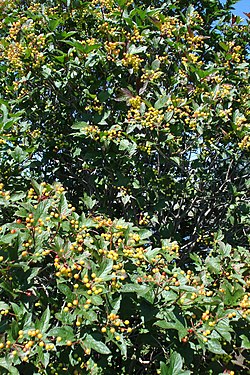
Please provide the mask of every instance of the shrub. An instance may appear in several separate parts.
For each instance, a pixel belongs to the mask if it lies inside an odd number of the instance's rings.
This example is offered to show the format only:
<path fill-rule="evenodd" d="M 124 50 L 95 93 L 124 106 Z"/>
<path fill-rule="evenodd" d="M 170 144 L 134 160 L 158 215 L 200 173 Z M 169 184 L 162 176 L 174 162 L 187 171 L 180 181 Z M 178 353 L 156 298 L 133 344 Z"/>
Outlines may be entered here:
<path fill-rule="evenodd" d="M 137 227 L 121 219 L 115 220 L 102 216 L 79 214 L 67 201 L 63 187 L 59 183 L 54 186 L 43 183 L 39 185 L 35 183 L 24 199 L 16 204 L 16 221 L 3 225 L 1 232 L 1 321 L 2 341 L 1 346 L 2 358 L 0 364 L 8 373 L 15 374 L 41 373 L 45 374 L 68 373 L 81 374 L 144 373 L 151 374 L 232 373 L 236 367 L 238 373 L 245 374 L 249 364 L 247 353 L 250 344 L 248 339 L 250 302 L 249 253 L 242 247 L 233 247 L 224 243 L 222 233 L 214 233 L 213 251 L 204 259 L 196 255 L 191 256 L 193 263 L 187 268 L 178 266 L 179 246 L 175 241 L 163 240 L 160 247 L 151 246 L 152 235 L 148 230 Z"/>
<path fill-rule="evenodd" d="M 134 1 L 112 0 L 16 1 L 1 0 L 0 7 L 0 222 L 1 321 L 0 328 L 1 373 L 22 374 L 85 374 L 190 374 L 246 374 L 249 369 L 249 252 L 249 213 L 249 21 L 243 24 L 232 12 L 235 1 L 202 0 Z"/>

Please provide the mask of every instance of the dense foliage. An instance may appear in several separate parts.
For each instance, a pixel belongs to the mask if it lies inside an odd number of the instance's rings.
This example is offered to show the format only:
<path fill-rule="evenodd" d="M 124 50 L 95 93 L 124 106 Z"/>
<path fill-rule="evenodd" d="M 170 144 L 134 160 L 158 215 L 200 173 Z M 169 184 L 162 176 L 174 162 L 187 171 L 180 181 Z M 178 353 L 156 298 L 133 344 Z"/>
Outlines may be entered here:
<path fill-rule="evenodd" d="M 0 365 L 2 374 L 168 374 L 247 374 L 250 368 L 249 347 L 250 278 L 249 271 L 249 152 L 250 148 L 249 21 L 245 24 L 230 12 L 235 1 L 204 0 L 194 1 L 179 0 L 157 1 L 94 0 L 87 2 L 81 0 L 53 1 L 10 1 L 0 0 L 0 261 L 1 286 Z"/>

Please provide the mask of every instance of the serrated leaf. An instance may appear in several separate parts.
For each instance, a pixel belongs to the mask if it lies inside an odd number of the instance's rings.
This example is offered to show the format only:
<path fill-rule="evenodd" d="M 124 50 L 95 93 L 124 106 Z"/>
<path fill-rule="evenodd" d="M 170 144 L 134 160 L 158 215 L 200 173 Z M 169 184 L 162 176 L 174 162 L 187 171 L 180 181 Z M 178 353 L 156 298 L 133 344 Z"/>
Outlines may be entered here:
<path fill-rule="evenodd" d="M 40 320 L 36 323 L 36 328 L 41 330 L 41 332 L 46 332 L 48 329 L 50 325 L 50 310 L 49 305 L 43 313 Z"/>
<path fill-rule="evenodd" d="M 111 353 L 109 348 L 102 342 L 95 339 L 91 335 L 87 334 L 84 340 L 84 344 L 89 348 L 93 349 L 99 353 L 102 354 L 109 354 Z"/>
<path fill-rule="evenodd" d="M 215 331 L 219 333 L 220 337 L 221 337 L 227 341 L 230 342 L 232 338 L 230 332 L 233 332 L 233 330 L 230 326 L 229 324 L 229 320 L 228 319 L 224 319 L 222 320 L 221 320 L 216 324 Z"/>
<path fill-rule="evenodd" d="M 167 96 L 163 96 L 161 97 L 156 101 L 154 105 L 155 109 L 160 109 L 166 106 L 166 105 L 169 100 L 169 98 Z"/>
<path fill-rule="evenodd" d="M 146 51 L 147 50 L 147 46 L 142 46 L 136 47 L 136 46 L 132 44 L 129 48 L 128 50 L 128 54 L 138 54 Z"/>
<path fill-rule="evenodd" d="M 105 281 L 105 280 L 109 280 L 111 275 L 110 274 L 113 268 L 113 261 L 110 259 L 104 259 L 106 260 L 102 262 L 99 272 L 101 273 L 98 276 L 98 278 L 100 278 Z"/>
<path fill-rule="evenodd" d="M 43 186 L 42 186 L 39 184 L 34 180 L 32 180 L 31 183 L 37 195 L 40 196 L 42 194 Z"/>
<path fill-rule="evenodd" d="M 111 302 L 112 309 L 112 313 L 117 314 L 120 308 L 121 300 L 122 300 L 122 296 L 119 296 L 119 297 Z"/>
<path fill-rule="evenodd" d="M 83 129 L 89 126 L 89 124 L 83 121 L 79 121 L 81 122 L 77 122 L 72 125 L 72 129 L 77 129 L 75 130 Z"/>
<path fill-rule="evenodd" d="M 66 216 L 70 211 L 68 207 L 68 203 L 66 198 L 65 195 L 66 194 L 61 194 L 60 199 L 59 205 L 58 209 L 61 215 L 65 215 Z"/>
<path fill-rule="evenodd" d="M 182 369 L 183 365 L 183 360 L 180 354 L 176 352 L 172 352 L 170 356 L 170 363 L 168 367 L 164 367 L 164 375 L 189 375 L 191 374 L 190 371 L 185 371 Z"/>
<path fill-rule="evenodd" d="M 13 320 L 11 324 L 10 331 L 11 329 L 11 336 L 14 341 L 18 338 L 18 334 L 19 330 L 18 323 L 16 320 Z"/>
<path fill-rule="evenodd" d="M 221 344 L 220 344 L 219 340 L 211 338 L 210 338 L 207 343 L 207 346 L 208 350 L 215 354 L 226 354 L 226 353 L 222 348 Z"/>
<path fill-rule="evenodd" d="M 135 293 L 139 295 L 140 296 L 144 296 L 150 289 L 150 287 L 142 285 L 129 284 L 125 284 L 121 289 L 121 292 L 126 293 Z"/>
<path fill-rule="evenodd" d="M 151 65 L 152 69 L 152 70 L 156 70 L 159 69 L 161 63 L 159 59 L 155 59 L 152 63 Z"/>
<path fill-rule="evenodd" d="M 39 267 L 34 267 L 30 269 L 30 274 L 27 279 L 28 284 L 29 283 L 36 277 L 38 273 L 41 268 Z"/>
<path fill-rule="evenodd" d="M 170 157 L 171 160 L 175 162 L 174 163 L 178 165 L 179 166 L 180 165 L 180 161 L 181 161 L 179 157 Z"/>
<path fill-rule="evenodd" d="M 38 357 L 42 364 L 43 364 L 44 368 L 46 368 L 48 366 L 50 357 L 50 353 L 49 352 L 45 352 L 43 348 L 42 347 L 38 347 L 37 352 L 38 350 Z"/>
<path fill-rule="evenodd" d="M 152 235 L 152 231 L 151 231 L 147 229 L 143 229 L 139 231 L 139 235 L 141 240 L 147 239 L 151 237 Z"/>
<path fill-rule="evenodd" d="M 84 194 L 84 195 L 82 199 L 82 200 L 87 208 L 90 209 L 92 209 L 95 205 L 97 202 L 98 201 L 94 199 L 85 193 Z"/>
<path fill-rule="evenodd" d="M 19 305 L 13 302 L 11 302 L 11 305 L 14 312 L 16 316 L 17 321 L 18 320 L 22 318 L 25 312 L 25 309 L 23 305 L 19 303 Z"/>
<path fill-rule="evenodd" d="M 178 335 L 180 340 L 187 335 L 187 329 L 183 326 L 181 322 L 177 320 L 174 322 L 170 322 L 161 320 L 156 322 L 155 325 L 159 326 L 160 328 L 167 329 L 173 329 L 178 331 Z"/>
<path fill-rule="evenodd" d="M 42 215 L 46 215 L 48 209 L 50 205 L 50 202 L 47 200 L 43 200 L 45 201 L 41 201 L 38 205 L 35 211 L 34 216 L 34 223 L 36 223 L 39 218 L 41 218 Z"/>
<path fill-rule="evenodd" d="M 117 341 L 115 342 L 119 349 L 120 349 L 121 353 L 122 356 L 126 358 L 127 358 L 127 345 L 123 337 L 121 336 L 119 341 Z"/>
<path fill-rule="evenodd" d="M 1 243 L 4 244 L 10 244 L 14 238 L 16 238 L 18 235 L 18 233 L 14 233 L 14 234 L 9 233 L 9 234 L 4 235 L 0 237 L 0 245 Z"/>
<path fill-rule="evenodd" d="M 26 192 L 18 192 L 12 195 L 11 196 L 10 201 L 15 202 L 16 202 L 23 199 L 26 195 Z"/>
<path fill-rule="evenodd" d="M 58 288 L 67 298 L 67 300 L 72 300 L 74 299 L 74 295 L 70 288 L 69 287 L 69 286 L 63 283 L 59 284 L 58 283 Z"/>
<path fill-rule="evenodd" d="M 212 257 L 207 257 L 206 260 L 206 265 L 209 271 L 216 274 L 220 273 L 221 269 L 220 260 L 216 258 Z"/>
<path fill-rule="evenodd" d="M 119 143 L 119 150 L 123 151 L 127 151 L 130 156 L 131 156 L 136 152 L 137 148 L 136 144 L 135 142 L 131 142 L 126 139 L 122 139 Z"/>
<path fill-rule="evenodd" d="M 60 343 L 63 344 L 68 340 L 70 341 L 74 341 L 75 339 L 73 328 L 65 325 L 66 326 L 60 327 L 56 327 L 51 329 L 47 334 L 49 336 L 57 337 L 61 337 L 62 339 Z"/>
<path fill-rule="evenodd" d="M 12 366 L 6 358 L 0 358 L 0 367 L 1 367 L 8 370 L 9 374 L 10 375 L 20 375 L 19 371 L 13 366 Z"/>
<path fill-rule="evenodd" d="M 225 280 L 224 281 L 222 285 L 222 288 L 225 289 L 225 293 L 223 295 L 224 303 L 229 306 L 234 306 L 238 304 L 238 302 L 244 294 L 244 290 L 242 286 L 235 282 L 233 284 L 228 282 L 229 281 Z"/>
<path fill-rule="evenodd" d="M 13 158 L 13 159 L 19 163 L 23 162 L 26 158 L 28 155 L 29 154 L 20 147 L 21 146 L 16 146 L 14 150 L 10 152 L 10 154 Z"/>

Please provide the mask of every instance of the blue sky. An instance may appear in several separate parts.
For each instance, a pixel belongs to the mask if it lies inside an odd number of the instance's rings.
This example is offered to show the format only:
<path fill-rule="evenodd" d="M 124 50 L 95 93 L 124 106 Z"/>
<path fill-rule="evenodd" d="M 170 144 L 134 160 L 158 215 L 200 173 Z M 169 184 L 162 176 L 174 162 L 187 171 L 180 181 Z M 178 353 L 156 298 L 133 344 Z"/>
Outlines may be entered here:
<path fill-rule="evenodd" d="M 246 17 L 243 12 L 247 12 L 246 13 L 250 12 L 250 0 L 240 0 L 239 2 L 234 5 L 235 11 L 233 13 L 243 18 L 247 18 Z"/>

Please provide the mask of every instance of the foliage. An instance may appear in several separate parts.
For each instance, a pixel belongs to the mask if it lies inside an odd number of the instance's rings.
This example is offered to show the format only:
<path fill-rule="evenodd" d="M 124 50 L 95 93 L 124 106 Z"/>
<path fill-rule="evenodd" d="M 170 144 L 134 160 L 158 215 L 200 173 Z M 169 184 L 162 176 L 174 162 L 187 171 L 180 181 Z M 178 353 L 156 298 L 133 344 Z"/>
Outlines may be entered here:
<path fill-rule="evenodd" d="M 172 237 L 186 250 L 199 251 L 195 243 L 199 237 L 207 237 L 221 225 L 229 243 L 246 245 L 245 224 L 238 218 L 244 213 L 247 170 L 247 156 L 249 148 L 249 25 L 240 25 L 240 19 L 232 20 L 228 10 L 232 1 L 223 6 L 217 1 L 188 2 L 184 1 L 169 1 L 157 4 L 135 2 L 113 1 L 69 2 L 65 4 L 3 2 L 1 33 L 2 38 L 1 91 L 4 103 L 14 116 L 21 113 L 22 123 L 10 129 L 10 123 L 4 128 L 3 141 L 9 139 L 3 150 L 20 146 L 23 151 L 21 170 L 26 166 L 25 154 L 29 161 L 29 172 L 41 181 L 62 181 L 76 206 L 87 196 L 91 198 L 87 208 L 152 227 L 156 236 Z M 13 174 L 19 177 L 21 172 L 11 167 L 3 171 L 9 187 L 13 182 Z M 233 205 L 237 205 L 237 213 L 233 210 L 234 219 L 228 222 L 227 216 Z"/>
<path fill-rule="evenodd" d="M 179 249 L 178 243 L 163 239 L 160 247 L 151 247 L 151 232 L 120 219 L 114 220 L 100 216 L 77 214 L 74 207 L 67 202 L 63 187 L 58 184 L 53 187 L 44 183 L 30 189 L 25 198 L 16 205 L 17 221 L 3 225 L 1 232 L 1 325 L 2 338 L 1 349 L 5 356 L 0 364 L 9 373 L 38 373 L 111 374 L 146 373 L 177 374 L 228 373 L 237 367 L 237 373 L 245 373 L 250 364 L 247 352 L 249 348 L 249 289 L 250 283 L 249 272 L 250 256 L 243 247 L 234 248 L 223 242 L 222 233 L 214 234 L 213 250 L 204 260 L 193 254 L 193 264 L 190 269 L 178 267 Z"/>
<path fill-rule="evenodd" d="M 248 327 L 249 297 L 249 181 L 249 26 L 231 14 L 235 0 L 164 1 L 112 0 L 16 1 L 1 0 L 0 8 L 0 201 L 1 300 L 2 368 L 8 373 L 102 373 L 195 374 L 246 373 L 250 367 L 246 351 L 249 347 Z"/>

